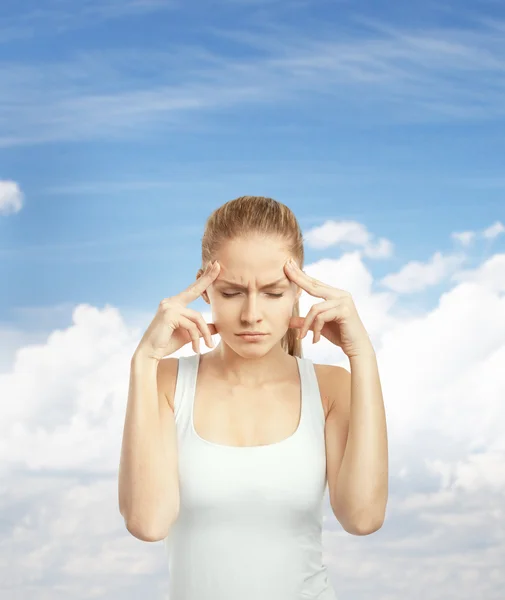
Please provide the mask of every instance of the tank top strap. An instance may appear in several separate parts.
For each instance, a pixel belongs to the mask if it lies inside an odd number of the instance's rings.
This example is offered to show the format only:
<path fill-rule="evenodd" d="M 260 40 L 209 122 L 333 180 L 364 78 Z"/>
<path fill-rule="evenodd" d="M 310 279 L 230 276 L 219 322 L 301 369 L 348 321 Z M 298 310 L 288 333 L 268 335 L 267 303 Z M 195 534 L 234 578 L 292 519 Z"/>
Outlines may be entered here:
<path fill-rule="evenodd" d="M 200 358 L 198 354 L 182 356 L 178 358 L 178 368 L 174 400 L 174 413 L 176 421 L 184 430 L 187 426 L 191 426 L 192 403 L 195 395 L 198 370 Z M 307 420 L 317 433 L 324 427 L 325 418 L 317 376 L 312 359 L 296 357 L 298 364 L 304 402 L 302 410 Z"/>

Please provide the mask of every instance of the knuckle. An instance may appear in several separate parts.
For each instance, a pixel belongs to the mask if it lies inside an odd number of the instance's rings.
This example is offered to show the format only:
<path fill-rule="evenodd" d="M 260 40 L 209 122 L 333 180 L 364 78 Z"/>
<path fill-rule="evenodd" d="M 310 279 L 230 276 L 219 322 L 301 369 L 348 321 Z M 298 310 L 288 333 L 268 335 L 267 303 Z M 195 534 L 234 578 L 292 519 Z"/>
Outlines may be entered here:
<path fill-rule="evenodd" d="M 161 305 L 159 309 L 163 316 L 165 316 L 173 311 L 172 307 L 168 305 Z"/>
<path fill-rule="evenodd" d="M 165 319 L 168 318 L 173 318 L 179 315 L 179 314 L 175 309 L 173 306 L 169 305 L 167 306 L 163 306 L 161 310 L 162 314 Z"/>
<path fill-rule="evenodd" d="M 172 297 L 167 297 L 169 298 L 165 298 L 160 302 L 160 306 L 164 308 L 166 308 L 174 306 L 174 298 Z"/>

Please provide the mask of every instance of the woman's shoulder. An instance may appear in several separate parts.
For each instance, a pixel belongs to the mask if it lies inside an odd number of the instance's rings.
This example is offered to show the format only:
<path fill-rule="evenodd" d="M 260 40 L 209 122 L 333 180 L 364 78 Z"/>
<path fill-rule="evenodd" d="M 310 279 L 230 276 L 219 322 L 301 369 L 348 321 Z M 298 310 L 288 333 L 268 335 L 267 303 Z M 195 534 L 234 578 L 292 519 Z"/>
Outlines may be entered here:
<path fill-rule="evenodd" d="M 339 386 L 338 380 L 342 367 L 326 364 L 313 363 L 318 383 L 325 414 L 326 417 L 336 399 Z"/>

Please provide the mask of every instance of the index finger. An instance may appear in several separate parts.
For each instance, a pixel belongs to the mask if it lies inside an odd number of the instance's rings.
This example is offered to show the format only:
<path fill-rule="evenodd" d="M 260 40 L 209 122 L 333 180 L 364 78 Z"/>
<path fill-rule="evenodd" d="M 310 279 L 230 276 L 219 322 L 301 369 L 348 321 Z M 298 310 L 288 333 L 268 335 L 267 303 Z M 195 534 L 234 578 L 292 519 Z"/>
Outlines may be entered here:
<path fill-rule="evenodd" d="M 207 267 L 207 268 L 204 272 L 198 279 L 179 295 L 186 304 L 188 304 L 199 298 L 201 295 L 217 277 L 220 271 L 220 265 L 216 260 L 212 268 Z"/>
<path fill-rule="evenodd" d="M 310 295 L 315 297 L 327 299 L 325 294 L 328 290 L 328 286 L 314 278 L 310 277 L 296 265 L 291 266 L 286 262 L 285 268 L 288 278 L 300 287 Z"/>

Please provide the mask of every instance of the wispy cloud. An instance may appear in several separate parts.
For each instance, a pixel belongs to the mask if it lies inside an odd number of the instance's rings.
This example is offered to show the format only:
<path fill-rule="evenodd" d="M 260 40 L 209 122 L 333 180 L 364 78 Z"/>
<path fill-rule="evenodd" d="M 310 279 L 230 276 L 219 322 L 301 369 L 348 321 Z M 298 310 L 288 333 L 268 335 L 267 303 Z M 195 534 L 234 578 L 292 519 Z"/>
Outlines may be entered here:
<path fill-rule="evenodd" d="M 354 33 L 336 30 L 325 36 L 308 34 L 281 26 L 267 25 L 258 33 L 232 28 L 225 31 L 209 25 L 206 33 L 248 47 L 252 55 L 239 58 L 196 44 L 172 45 L 164 52 L 137 51 L 133 49 L 81 53 L 65 61 L 24 64 L 0 63 L 0 130 L 0 147 L 49 141 L 131 137 L 137 134 L 169 129 L 211 130 L 214 126 L 208 114 L 253 106 L 289 105 L 309 110 L 311 98 L 326 97 L 340 109 L 333 112 L 335 121 L 359 114 L 360 119 L 399 121 L 442 121 L 503 118 L 505 114 L 505 39 L 500 29 L 503 23 L 496 21 L 476 24 L 474 28 L 446 28 L 405 30 L 369 21 Z M 99 9 L 93 3 L 88 10 L 114 11 L 119 9 L 115 1 Z M 131 10 L 151 5 L 127 2 Z"/>
<path fill-rule="evenodd" d="M 45 0 L 42 7 L 37 2 L 32 9 L 27 8 L 25 3 L 19 12 L 9 10 L 9 14 L 1 14 L 0 37 L 0 43 L 5 43 L 13 40 L 41 36 L 53 36 L 72 29 L 80 29 L 107 20 L 135 16 L 145 15 L 164 10 L 172 10 L 180 6 L 179 0 L 81 0 L 77 2 L 70 0 Z"/>
<path fill-rule="evenodd" d="M 66 243 L 49 243 L 25 244 L 10 248 L 0 248 L 0 259 L 17 259 L 42 260 L 46 265 L 53 262 L 80 262 L 87 262 L 100 263 L 128 260 L 131 255 L 132 243 L 136 244 L 134 250 L 137 253 L 145 242 L 147 251 L 151 250 L 154 257 L 156 252 L 153 248 L 153 243 L 158 243 L 169 238 L 175 241 L 182 239 L 186 236 L 198 234 L 201 230 L 201 224 L 190 224 L 173 226 L 169 225 L 155 228 L 143 229 L 114 236 L 108 235 L 101 238 L 84 239 Z M 93 254 L 94 249 L 98 252 Z"/>

